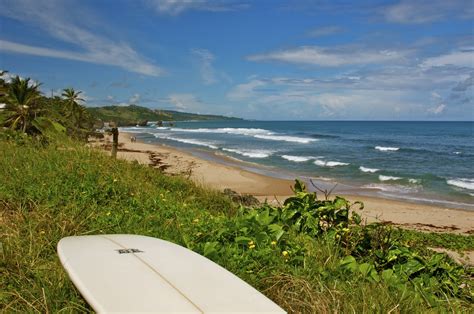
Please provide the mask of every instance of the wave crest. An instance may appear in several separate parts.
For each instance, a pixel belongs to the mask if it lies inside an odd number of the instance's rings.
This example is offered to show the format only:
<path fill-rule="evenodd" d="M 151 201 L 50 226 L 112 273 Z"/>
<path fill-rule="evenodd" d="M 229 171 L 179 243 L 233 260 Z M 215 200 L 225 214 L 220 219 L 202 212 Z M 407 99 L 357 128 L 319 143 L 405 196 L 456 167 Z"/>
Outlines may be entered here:
<path fill-rule="evenodd" d="M 371 168 L 360 166 L 359 169 L 363 172 L 370 173 L 374 173 L 380 170 L 381 169 Z"/>
<path fill-rule="evenodd" d="M 390 147 L 378 146 L 373 147 L 377 150 L 382 151 L 397 151 L 401 148 L 397 147 Z"/>
<path fill-rule="evenodd" d="M 223 150 L 241 155 L 252 158 L 266 158 L 270 156 L 275 152 L 273 151 L 265 150 L 261 150 L 243 149 L 241 150 L 237 149 L 223 148 Z"/>
<path fill-rule="evenodd" d="M 379 180 L 382 181 L 398 180 L 399 180 L 403 179 L 401 177 L 391 176 L 379 175 Z"/>
<path fill-rule="evenodd" d="M 465 189 L 470 190 L 474 190 L 474 179 L 462 178 L 458 178 L 454 179 L 450 179 L 446 182 L 450 185 Z"/>
<path fill-rule="evenodd" d="M 341 162 L 335 161 L 331 161 L 317 160 L 313 163 L 319 166 L 328 167 L 345 166 L 350 164 L 348 163 Z"/>

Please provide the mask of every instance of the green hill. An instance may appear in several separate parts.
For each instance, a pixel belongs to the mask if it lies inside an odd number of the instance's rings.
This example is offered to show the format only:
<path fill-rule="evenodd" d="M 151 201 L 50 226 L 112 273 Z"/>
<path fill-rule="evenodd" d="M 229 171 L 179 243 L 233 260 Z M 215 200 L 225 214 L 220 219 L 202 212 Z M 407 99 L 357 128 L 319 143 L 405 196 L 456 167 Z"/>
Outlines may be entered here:
<path fill-rule="evenodd" d="M 130 104 L 129 106 L 115 106 L 93 107 L 86 108 L 92 116 L 105 122 L 115 121 L 120 126 L 136 125 L 148 121 L 175 121 L 198 120 L 239 120 L 239 118 L 221 116 L 219 115 L 205 115 L 168 110 L 152 109 Z"/>

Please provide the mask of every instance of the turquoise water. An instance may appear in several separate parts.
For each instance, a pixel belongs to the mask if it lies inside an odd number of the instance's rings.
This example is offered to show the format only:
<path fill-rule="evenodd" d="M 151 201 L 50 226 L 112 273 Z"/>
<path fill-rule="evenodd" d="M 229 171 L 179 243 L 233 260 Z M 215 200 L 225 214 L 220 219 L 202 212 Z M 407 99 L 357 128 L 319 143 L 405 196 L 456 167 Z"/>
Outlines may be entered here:
<path fill-rule="evenodd" d="M 152 123 L 147 127 L 122 128 L 123 131 L 137 133 L 137 138 L 147 142 L 163 143 L 174 146 L 214 153 L 224 154 L 237 159 L 258 164 L 291 176 L 302 176 L 326 182 L 330 180 L 359 193 L 402 199 L 474 210 L 474 122 L 418 122 L 302 121 L 213 121 L 211 122 L 180 122 L 173 127 L 157 127 Z"/>

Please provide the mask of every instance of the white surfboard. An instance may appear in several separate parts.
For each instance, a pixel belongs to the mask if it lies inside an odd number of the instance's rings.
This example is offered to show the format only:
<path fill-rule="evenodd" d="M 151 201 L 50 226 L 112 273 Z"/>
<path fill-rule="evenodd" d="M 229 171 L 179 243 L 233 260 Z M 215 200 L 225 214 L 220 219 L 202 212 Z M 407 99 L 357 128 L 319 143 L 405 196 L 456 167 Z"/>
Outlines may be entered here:
<path fill-rule="evenodd" d="M 96 312 L 103 313 L 121 312 L 190 313 L 286 313 L 280 307 L 238 277 L 206 258 L 190 250 L 170 242 L 150 237 L 135 235 L 94 235 L 62 238 L 58 244 L 58 254 L 62 264 L 77 289 Z"/>

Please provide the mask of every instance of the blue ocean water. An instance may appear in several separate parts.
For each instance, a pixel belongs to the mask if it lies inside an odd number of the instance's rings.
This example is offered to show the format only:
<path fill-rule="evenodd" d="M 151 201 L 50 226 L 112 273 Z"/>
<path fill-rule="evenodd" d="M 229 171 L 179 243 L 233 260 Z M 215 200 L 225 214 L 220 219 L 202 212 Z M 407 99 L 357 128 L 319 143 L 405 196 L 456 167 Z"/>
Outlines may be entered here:
<path fill-rule="evenodd" d="M 193 150 L 225 155 L 282 172 L 290 176 L 302 176 L 322 181 L 338 182 L 343 186 L 354 188 L 355 193 L 376 194 L 380 196 L 474 210 L 474 122 L 378 122 L 356 121 L 217 121 L 191 122 L 178 122 L 174 127 L 157 127 L 153 122 L 146 127 L 121 128 L 123 131 L 136 133 L 138 138 L 146 142 L 161 143 Z"/>

